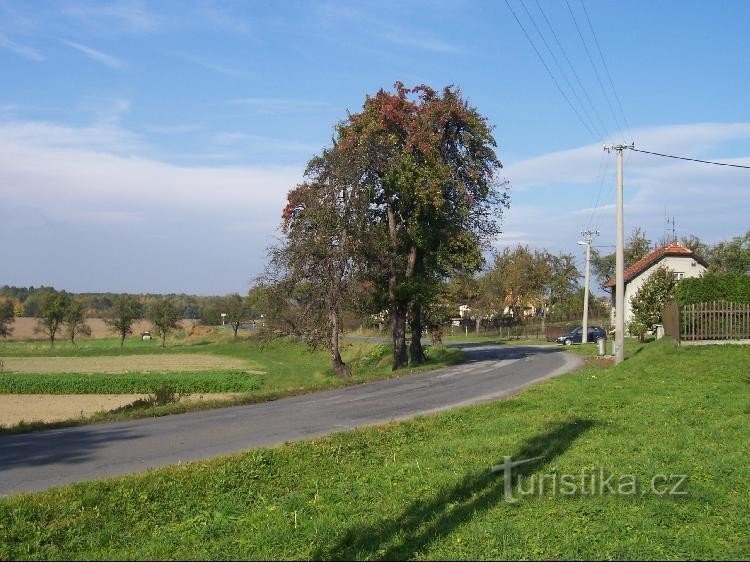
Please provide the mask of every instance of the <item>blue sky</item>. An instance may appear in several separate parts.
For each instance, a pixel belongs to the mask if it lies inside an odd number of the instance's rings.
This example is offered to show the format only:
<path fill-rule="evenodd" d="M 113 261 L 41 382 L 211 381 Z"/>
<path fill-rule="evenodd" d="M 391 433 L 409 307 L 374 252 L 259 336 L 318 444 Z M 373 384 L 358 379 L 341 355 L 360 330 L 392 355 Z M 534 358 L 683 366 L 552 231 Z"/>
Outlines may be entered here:
<path fill-rule="evenodd" d="M 504 0 L 423 2 L 136 2 L 0 2 L 0 285 L 51 285 L 73 291 L 183 292 L 203 294 L 244 293 L 265 263 L 265 247 L 274 240 L 287 190 L 299 181 L 306 161 L 330 142 L 334 124 L 361 107 L 364 97 L 399 80 L 407 84 L 456 85 L 494 126 L 500 158 L 511 186 L 511 201 L 496 248 L 519 243 L 582 256 L 579 230 L 598 227 L 604 252 L 614 243 L 614 157 L 603 152 L 602 142 L 633 140 L 640 149 L 750 165 L 750 119 L 747 112 L 749 2 L 597 2 L 574 0 L 508 0 L 581 118 L 570 108 L 533 50 Z M 676 219 L 678 236 L 693 233 L 713 243 L 750 230 L 746 205 L 750 171 L 667 160 L 630 152 L 625 161 L 626 231 L 640 225 L 656 241 L 664 234 L 664 210 Z M 577 23 L 596 66 L 602 88 L 576 28 Z M 587 13 L 608 68 L 602 66 Z M 548 52 L 534 25 L 542 31 L 556 58 Z M 616 87 L 622 113 L 611 89 L 606 69 Z"/>

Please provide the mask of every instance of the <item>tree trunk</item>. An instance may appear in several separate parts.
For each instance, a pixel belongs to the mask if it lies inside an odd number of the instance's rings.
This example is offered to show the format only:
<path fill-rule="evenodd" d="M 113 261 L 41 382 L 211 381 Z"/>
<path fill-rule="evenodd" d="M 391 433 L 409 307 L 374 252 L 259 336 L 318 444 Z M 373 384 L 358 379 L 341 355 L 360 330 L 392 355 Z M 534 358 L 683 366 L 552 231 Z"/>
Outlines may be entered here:
<path fill-rule="evenodd" d="M 481 317 L 478 313 L 475 322 L 475 330 L 478 335 L 480 331 L 481 321 Z"/>
<path fill-rule="evenodd" d="M 161 341 L 162 339 L 162 345 L 161 343 L 162 348 L 165 348 L 166 346 L 166 331 L 163 331 L 162 334 Z"/>
<path fill-rule="evenodd" d="M 389 266 L 389 309 L 391 320 L 391 327 L 393 346 L 393 354 L 392 371 L 408 365 L 408 361 L 406 345 L 406 306 L 397 299 L 397 290 L 398 276 L 396 258 L 398 247 L 395 212 L 389 197 L 386 206 L 386 211 L 388 222 L 391 255 Z"/>
<path fill-rule="evenodd" d="M 406 316 L 404 307 L 396 303 L 392 305 L 390 311 L 393 346 L 393 357 L 392 370 L 396 370 L 400 368 L 408 365 L 408 360 L 406 342 Z"/>
<path fill-rule="evenodd" d="M 424 363 L 426 359 L 422 345 L 421 340 L 423 329 L 421 314 L 421 304 L 416 302 L 412 304 L 410 311 L 410 317 L 409 321 L 412 335 L 409 349 L 410 361 L 411 365 L 416 365 Z"/>
<path fill-rule="evenodd" d="M 335 310 L 331 311 L 329 316 L 331 324 L 329 347 L 331 358 L 332 366 L 336 375 L 340 377 L 351 377 L 351 372 L 349 368 L 344 362 L 340 354 L 339 343 L 339 333 L 340 333 L 338 313 Z"/>
<path fill-rule="evenodd" d="M 126 335 L 124 332 L 121 332 L 121 338 L 120 347 L 122 348 L 124 344 L 124 342 Z"/>

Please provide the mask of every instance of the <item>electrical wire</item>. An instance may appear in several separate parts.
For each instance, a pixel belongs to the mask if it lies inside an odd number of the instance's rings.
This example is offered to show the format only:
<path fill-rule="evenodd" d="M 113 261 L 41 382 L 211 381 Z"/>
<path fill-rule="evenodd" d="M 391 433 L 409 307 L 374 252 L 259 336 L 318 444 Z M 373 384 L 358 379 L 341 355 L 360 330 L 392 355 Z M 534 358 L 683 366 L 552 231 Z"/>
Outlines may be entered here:
<path fill-rule="evenodd" d="M 588 103 L 599 124 L 601 130 L 606 133 L 607 129 L 600 115 L 587 90 L 584 86 L 577 72 L 556 32 L 545 12 L 539 0 L 535 0 L 537 7 L 553 36 L 559 50 L 565 59 L 577 83 Z"/>
<path fill-rule="evenodd" d="M 594 138 L 598 138 L 598 136 L 591 128 L 582 117 L 563 90 L 558 81 L 547 64 L 528 33 L 510 4 L 509 0 L 505 0 L 506 4 L 525 36 L 527 40 L 532 47 L 540 61 L 547 71 L 556 86 L 558 90 L 585 128 Z"/>
<path fill-rule="evenodd" d="M 522 0 L 521 5 L 547 50 L 559 73 L 562 77 L 570 90 L 591 127 L 596 132 L 598 140 L 603 141 L 607 129 L 599 130 L 597 126 L 568 77 L 568 75 L 562 67 L 536 21 L 529 10 L 526 5 Z"/>
<path fill-rule="evenodd" d="M 630 138 L 631 142 L 634 142 L 631 129 L 625 114 L 620 98 L 614 85 L 614 83 L 610 73 L 596 34 L 587 10 L 583 0 L 580 0 L 587 21 L 601 60 L 613 92 L 623 120 Z"/>
<path fill-rule="evenodd" d="M 579 25 L 576 17 L 570 5 L 569 0 L 565 0 L 566 5 L 573 21 L 586 53 L 600 87 L 611 113 L 617 128 L 624 132 L 624 127 L 620 124 L 609 97 L 607 93 L 596 65 L 594 61 Z"/>
<path fill-rule="evenodd" d="M 648 154 L 661 157 L 695 162 L 714 165 L 746 169 L 750 169 L 750 165 L 743 165 L 727 163 L 723 162 L 711 161 L 693 158 L 679 156 L 638 149 L 631 147 L 625 147 L 631 150 L 637 152 Z"/>

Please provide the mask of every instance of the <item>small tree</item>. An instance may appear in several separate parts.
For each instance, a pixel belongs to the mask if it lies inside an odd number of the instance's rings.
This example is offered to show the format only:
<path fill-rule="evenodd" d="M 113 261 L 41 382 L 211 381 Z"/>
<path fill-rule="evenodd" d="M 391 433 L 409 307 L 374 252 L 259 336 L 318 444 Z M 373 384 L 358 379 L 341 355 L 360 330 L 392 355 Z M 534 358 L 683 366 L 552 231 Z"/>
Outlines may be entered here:
<path fill-rule="evenodd" d="M 149 306 L 146 315 L 147 319 L 153 324 L 154 330 L 161 339 L 161 343 L 162 347 L 166 347 L 166 338 L 171 331 L 179 328 L 179 321 L 182 315 L 171 298 L 165 298 L 154 302 Z"/>
<path fill-rule="evenodd" d="M 52 348 L 54 346 L 56 335 L 61 325 L 64 321 L 65 315 L 71 300 L 70 295 L 65 292 L 48 291 L 43 294 L 40 300 L 38 315 L 37 325 L 34 330 L 35 333 L 41 333 L 46 335 L 49 339 Z"/>
<path fill-rule="evenodd" d="M 661 315 L 662 307 L 674 298 L 676 279 L 673 271 L 663 264 L 652 273 L 631 299 L 631 306 L 633 313 L 633 321 L 630 328 L 637 330 L 642 340 L 644 331 L 654 324 L 661 323 Z"/>
<path fill-rule="evenodd" d="M 0 303 L 0 337 L 6 338 L 8 336 L 12 334 L 13 329 L 10 325 L 15 321 L 13 304 L 10 300 L 6 300 Z"/>
<path fill-rule="evenodd" d="M 223 299 L 223 303 L 226 315 L 226 319 L 232 327 L 234 334 L 234 338 L 236 339 L 240 325 L 249 318 L 250 310 L 245 299 L 243 299 L 240 295 L 235 293 L 227 296 Z"/>
<path fill-rule="evenodd" d="M 83 302 L 72 298 L 64 315 L 64 321 L 67 327 L 67 334 L 70 339 L 72 344 L 75 345 L 75 336 L 80 335 L 91 336 L 91 328 L 86 322 L 85 312 L 86 308 Z"/>
<path fill-rule="evenodd" d="M 124 345 L 124 340 L 127 335 L 132 333 L 132 323 L 141 316 L 141 305 L 135 297 L 127 294 L 122 294 L 114 299 L 109 317 L 105 319 L 105 323 L 109 326 L 111 330 L 118 334 L 120 338 L 120 347 Z"/>

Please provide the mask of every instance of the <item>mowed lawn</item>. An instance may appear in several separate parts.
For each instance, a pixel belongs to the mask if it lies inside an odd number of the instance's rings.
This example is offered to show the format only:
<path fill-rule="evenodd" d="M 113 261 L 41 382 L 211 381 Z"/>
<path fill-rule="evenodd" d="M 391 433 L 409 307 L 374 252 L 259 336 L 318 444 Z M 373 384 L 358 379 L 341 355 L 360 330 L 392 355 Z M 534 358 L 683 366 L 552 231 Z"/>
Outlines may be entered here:
<path fill-rule="evenodd" d="M 676 349 L 664 341 L 645 345 L 621 365 L 614 368 L 594 360 L 583 370 L 541 383 L 508 400 L 273 448 L 202 462 L 160 469 L 134 476 L 72 486 L 0 501 L 0 558 L 367 559 L 607 559 L 697 558 L 744 559 L 750 557 L 750 354 L 746 347 L 728 346 Z M 506 496 L 503 476 L 489 471 L 507 456 L 518 459 L 542 458 L 514 469 L 524 480 Z M 576 477 L 574 493 L 564 493 L 552 484 L 554 475 Z M 595 479 L 599 473 L 613 477 L 614 489 L 603 488 Z M 548 485 L 541 491 L 527 483 L 544 476 Z M 589 478 L 580 486 L 578 475 Z"/>

